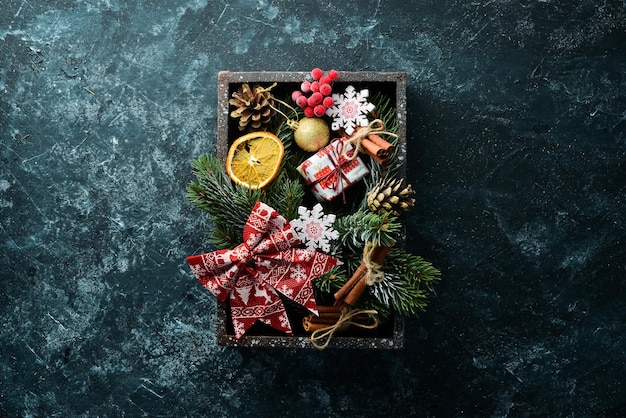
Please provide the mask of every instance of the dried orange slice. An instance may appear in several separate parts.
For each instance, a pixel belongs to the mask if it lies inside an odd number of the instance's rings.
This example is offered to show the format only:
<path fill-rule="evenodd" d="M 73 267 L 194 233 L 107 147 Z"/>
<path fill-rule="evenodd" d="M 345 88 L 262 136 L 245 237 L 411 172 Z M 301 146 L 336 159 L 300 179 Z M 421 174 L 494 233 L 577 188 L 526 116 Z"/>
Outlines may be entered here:
<path fill-rule="evenodd" d="M 276 176 L 279 170 L 284 153 L 284 146 L 280 139 L 275 135 L 269 132 L 252 132 L 236 139 L 229 149 L 226 161 L 226 170 L 230 178 L 236 183 L 250 189 L 257 189 L 262 188 L 271 182 Z"/>

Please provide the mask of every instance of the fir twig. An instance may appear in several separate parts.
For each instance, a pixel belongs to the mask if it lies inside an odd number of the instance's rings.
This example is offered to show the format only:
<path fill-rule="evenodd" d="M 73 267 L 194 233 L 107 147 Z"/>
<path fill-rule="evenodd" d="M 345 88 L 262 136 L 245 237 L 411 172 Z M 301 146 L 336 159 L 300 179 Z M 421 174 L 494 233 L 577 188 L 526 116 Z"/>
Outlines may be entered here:
<path fill-rule="evenodd" d="M 209 218 L 215 225 L 209 238 L 212 243 L 219 248 L 229 248 L 238 244 L 241 239 L 245 223 L 256 201 L 261 200 L 262 190 L 252 190 L 234 185 L 226 173 L 219 159 L 212 155 L 202 155 L 197 159 L 192 161 L 193 172 L 198 182 L 191 182 L 187 188 L 187 197 L 195 206 L 209 214 Z"/>
<path fill-rule="evenodd" d="M 376 214 L 366 210 L 359 210 L 351 214 L 337 219 L 334 224 L 334 228 L 339 232 L 339 237 L 338 242 L 342 245 L 362 248 L 366 242 L 370 242 L 374 245 L 392 247 L 396 243 L 398 235 L 402 229 L 401 223 L 397 221 L 397 218 L 388 214 Z"/>
<path fill-rule="evenodd" d="M 280 176 L 265 193 L 269 205 L 275 209 L 288 220 L 292 220 L 298 217 L 298 209 L 301 204 L 305 194 L 304 183 L 298 179 L 291 179 L 284 171 Z"/>
<path fill-rule="evenodd" d="M 314 281 L 314 285 L 321 291 L 332 295 L 336 292 L 347 282 L 348 278 L 346 275 L 344 270 L 337 267 L 335 267 L 330 270 L 324 274 L 320 276 Z"/>
<path fill-rule="evenodd" d="M 403 250 L 395 248 L 388 255 L 384 263 L 385 279 L 381 282 L 375 284 L 370 288 L 372 296 L 384 305 L 405 316 L 416 316 L 425 309 L 428 303 L 428 297 L 433 291 L 433 284 L 440 280 L 440 272 L 430 263 L 419 256 L 408 253 Z"/>

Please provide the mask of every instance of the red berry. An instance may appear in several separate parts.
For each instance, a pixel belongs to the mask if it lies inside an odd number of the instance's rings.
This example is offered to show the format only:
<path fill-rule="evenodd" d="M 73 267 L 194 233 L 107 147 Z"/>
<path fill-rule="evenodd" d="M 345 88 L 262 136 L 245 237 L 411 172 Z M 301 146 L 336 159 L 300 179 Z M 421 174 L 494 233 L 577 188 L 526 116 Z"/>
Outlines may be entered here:
<path fill-rule="evenodd" d="M 331 78 L 327 75 L 323 76 L 319 79 L 320 84 L 330 84 L 332 82 Z"/>
<path fill-rule="evenodd" d="M 332 89 L 330 85 L 328 84 L 321 84 L 319 88 L 319 91 L 322 95 L 327 96 L 328 96 L 332 93 Z"/>
<path fill-rule="evenodd" d="M 297 106 L 303 109 L 308 105 L 307 99 L 305 96 L 301 95 L 295 101 Z"/>
<path fill-rule="evenodd" d="M 320 117 L 324 116 L 326 109 L 323 105 L 317 105 L 316 107 L 315 105 L 314 112 L 315 116 Z"/>
<path fill-rule="evenodd" d="M 314 106 L 322 103 L 323 99 L 322 93 L 316 92 L 312 94 L 309 99 L 309 105 L 310 105 Z"/>
<path fill-rule="evenodd" d="M 311 75 L 314 80 L 319 80 L 322 75 L 323 75 L 323 71 L 319 68 L 315 68 L 311 71 Z"/>
<path fill-rule="evenodd" d="M 331 97 L 325 97 L 322 104 L 327 108 L 334 106 L 334 99 Z"/>
<path fill-rule="evenodd" d="M 338 71 L 331 69 L 332 70 L 328 71 L 328 77 L 333 81 L 337 80 L 337 79 L 339 75 Z"/>
<path fill-rule="evenodd" d="M 318 92 L 320 87 L 320 83 L 317 81 L 313 81 L 310 86 L 312 92 Z"/>
<path fill-rule="evenodd" d="M 308 107 L 304 108 L 304 113 L 306 117 L 310 118 L 314 117 L 314 108 L 312 107 Z"/>
<path fill-rule="evenodd" d="M 311 83 L 308 81 L 303 81 L 301 85 L 301 90 L 303 93 L 307 93 L 310 92 Z"/>
<path fill-rule="evenodd" d="M 294 102 L 296 102 L 298 98 L 302 96 L 304 94 L 301 91 L 297 90 L 295 92 L 294 90 L 291 96 L 291 97 Z"/>

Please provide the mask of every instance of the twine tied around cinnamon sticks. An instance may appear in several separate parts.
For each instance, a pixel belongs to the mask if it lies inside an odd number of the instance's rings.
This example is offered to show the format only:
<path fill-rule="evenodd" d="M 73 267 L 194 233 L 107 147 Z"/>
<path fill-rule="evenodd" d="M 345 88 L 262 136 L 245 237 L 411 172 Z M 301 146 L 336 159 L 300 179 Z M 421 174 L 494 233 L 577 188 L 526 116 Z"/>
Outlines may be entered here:
<path fill-rule="evenodd" d="M 367 287 L 384 280 L 384 274 L 381 269 L 383 261 L 391 248 L 384 246 L 378 246 L 368 242 L 364 248 L 363 260 L 350 279 L 334 294 L 335 300 L 334 306 L 338 307 L 342 307 L 346 305 L 355 305 L 358 300 Z"/>
<path fill-rule="evenodd" d="M 318 306 L 318 316 L 311 315 L 303 319 L 303 324 L 305 331 L 313 332 L 307 341 L 312 343 L 318 349 L 326 348 L 335 333 L 342 331 L 352 325 L 365 329 L 373 329 L 378 326 L 377 311 L 357 309 L 353 307 L 367 287 L 385 279 L 382 270 L 382 263 L 391 248 L 378 246 L 368 241 L 364 248 L 362 262 L 349 280 L 334 294 L 335 302 L 333 306 Z"/>
<path fill-rule="evenodd" d="M 382 282 L 384 279 L 384 272 L 381 270 L 382 266 L 382 262 L 377 262 L 373 260 L 374 251 L 376 247 L 370 242 L 366 242 L 363 252 L 363 258 L 362 263 L 364 263 L 366 268 L 365 279 L 367 285 L 372 286 L 373 284 Z"/>
<path fill-rule="evenodd" d="M 349 161 L 355 159 L 359 152 L 366 153 L 378 163 L 385 166 L 389 161 L 389 156 L 396 149 L 393 145 L 379 135 L 386 135 L 398 138 L 396 134 L 390 132 L 384 131 L 384 122 L 380 119 L 375 119 L 366 126 L 357 128 L 356 133 L 345 142 L 354 146 L 358 152 L 354 152 L 350 156 L 346 151 L 348 147 L 344 148 L 341 156 Z"/>
<path fill-rule="evenodd" d="M 311 335 L 306 341 L 311 343 L 316 348 L 322 350 L 328 346 L 335 333 L 343 331 L 351 326 L 355 326 L 364 329 L 373 329 L 379 326 L 379 322 L 376 316 L 378 312 L 375 310 L 368 310 L 356 309 L 349 307 L 344 307 L 341 311 L 339 318 L 329 318 L 329 321 L 335 321 L 333 324 L 323 325 L 325 317 L 332 317 L 337 310 L 331 307 L 327 310 L 322 310 L 323 306 L 318 306 L 320 313 L 319 318 L 311 317 L 303 319 L 303 324 L 306 331 L 312 331 Z"/>

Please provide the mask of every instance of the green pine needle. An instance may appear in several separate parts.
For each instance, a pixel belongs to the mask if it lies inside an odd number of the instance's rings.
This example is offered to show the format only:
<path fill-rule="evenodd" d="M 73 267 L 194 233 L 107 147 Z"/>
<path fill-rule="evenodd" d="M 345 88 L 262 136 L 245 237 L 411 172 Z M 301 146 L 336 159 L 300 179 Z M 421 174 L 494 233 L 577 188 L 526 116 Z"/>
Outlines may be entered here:
<path fill-rule="evenodd" d="M 187 188 L 187 197 L 195 206 L 209 214 L 209 220 L 216 224 L 209 236 L 210 241 L 218 248 L 232 248 L 240 243 L 244 227 L 249 215 L 257 201 L 263 201 L 275 209 L 288 220 L 295 219 L 298 215 L 298 208 L 302 202 L 305 192 L 303 183 L 284 174 L 279 175 L 265 190 L 253 190 L 234 184 L 226 172 L 219 159 L 212 155 L 203 155 L 192 162 L 193 172 L 197 181 L 189 184 Z"/>
<path fill-rule="evenodd" d="M 395 146 L 395 151 L 390 157 L 390 164 L 384 167 L 372 162 L 370 169 L 370 175 L 364 179 L 368 192 L 380 181 L 388 178 L 397 176 L 404 161 L 399 158 L 400 153 L 405 151 L 398 145 L 400 143 L 399 138 L 387 135 L 385 139 Z M 390 97 L 378 91 L 369 101 L 376 106 L 370 117 L 372 120 L 375 118 L 382 120 L 385 126 L 384 130 L 388 132 L 396 134 L 398 130 L 397 113 L 396 108 L 394 107 Z M 364 199 L 362 208 L 366 208 L 366 202 Z"/>
<path fill-rule="evenodd" d="M 347 282 L 348 278 L 345 273 L 345 270 L 335 267 L 330 270 L 317 278 L 314 282 L 314 285 L 321 291 L 325 293 L 332 294 L 336 293 L 343 285 Z"/>

